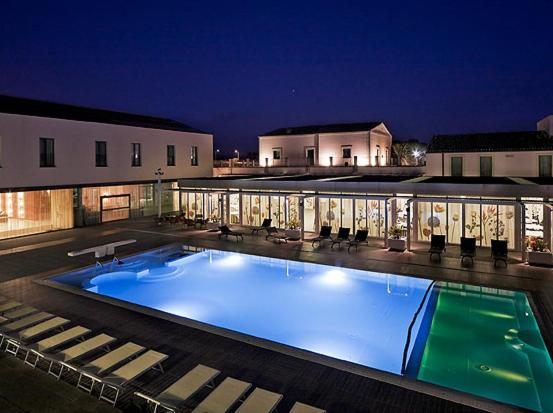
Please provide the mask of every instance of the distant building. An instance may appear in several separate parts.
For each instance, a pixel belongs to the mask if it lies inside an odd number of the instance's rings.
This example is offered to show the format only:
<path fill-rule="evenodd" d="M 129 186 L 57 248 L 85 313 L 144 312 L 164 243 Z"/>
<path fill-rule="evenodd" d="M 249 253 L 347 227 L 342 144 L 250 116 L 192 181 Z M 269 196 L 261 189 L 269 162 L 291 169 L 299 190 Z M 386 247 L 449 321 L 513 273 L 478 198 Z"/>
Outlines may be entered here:
<path fill-rule="evenodd" d="M 154 184 L 157 178 L 153 173 L 158 167 L 163 170 L 163 185 L 166 190 L 161 198 L 164 211 L 178 211 L 180 202 L 176 188 L 178 178 L 211 176 L 213 164 L 212 136 L 181 123 L 167 119 L 0 95 L 0 239 L 138 216 L 155 214 L 158 195 Z"/>
<path fill-rule="evenodd" d="M 537 130 L 539 131 L 543 131 L 548 132 L 549 136 L 553 136 L 553 115 L 550 115 L 537 122 Z"/>
<path fill-rule="evenodd" d="M 426 154 L 426 176 L 486 176 L 535 177 L 552 177 L 553 139 L 545 131 L 529 131 L 527 132 L 509 132 L 448 135 L 438 135 L 433 137 Z"/>
<path fill-rule="evenodd" d="M 391 161 L 391 154 L 392 136 L 382 121 L 381 122 L 320 125 L 303 126 L 277 129 L 259 136 L 259 162 L 261 166 L 303 166 L 307 165 L 316 166 L 389 166 Z"/>

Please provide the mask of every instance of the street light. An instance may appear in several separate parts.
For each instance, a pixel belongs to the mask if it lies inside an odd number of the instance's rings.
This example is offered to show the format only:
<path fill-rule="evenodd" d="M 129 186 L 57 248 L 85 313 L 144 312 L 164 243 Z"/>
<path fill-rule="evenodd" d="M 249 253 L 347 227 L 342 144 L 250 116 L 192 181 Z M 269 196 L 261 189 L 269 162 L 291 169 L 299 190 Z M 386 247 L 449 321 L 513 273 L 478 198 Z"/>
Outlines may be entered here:
<path fill-rule="evenodd" d="M 218 156 L 218 155 L 220 151 L 221 150 L 217 149 L 215 151 L 215 160 L 217 160 Z"/>
<path fill-rule="evenodd" d="M 164 174 L 163 170 L 161 168 L 157 168 L 154 172 L 154 176 L 155 175 L 157 179 L 158 193 L 158 218 L 161 218 L 162 210 L 162 201 L 161 203 L 162 191 L 161 178 Z"/>
<path fill-rule="evenodd" d="M 238 161 L 240 159 L 240 155 L 238 150 L 236 148 L 234 151 L 234 152 L 236 155 Z"/>

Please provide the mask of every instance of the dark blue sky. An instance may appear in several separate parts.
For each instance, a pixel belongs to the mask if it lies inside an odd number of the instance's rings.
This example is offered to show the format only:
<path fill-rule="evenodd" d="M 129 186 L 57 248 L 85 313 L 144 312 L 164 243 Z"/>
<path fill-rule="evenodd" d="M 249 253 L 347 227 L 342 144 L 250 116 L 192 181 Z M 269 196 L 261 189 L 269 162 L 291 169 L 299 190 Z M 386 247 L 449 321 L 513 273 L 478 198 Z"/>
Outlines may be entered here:
<path fill-rule="evenodd" d="M 78 2 L 31 2 L 4 0 L 1 7 L 0 42 L 0 93 L 171 117 L 214 133 L 217 148 L 226 149 L 256 150 L 258 134 L 277 127 L 314 123 L 384 120 L 396 138 L 429 138 L 433 133 L 534 129 L 536 120 L 553 112 L 553 0 L 411 1 L 407 2 L 239 1 L 188 2 L 142 1 Z"/>

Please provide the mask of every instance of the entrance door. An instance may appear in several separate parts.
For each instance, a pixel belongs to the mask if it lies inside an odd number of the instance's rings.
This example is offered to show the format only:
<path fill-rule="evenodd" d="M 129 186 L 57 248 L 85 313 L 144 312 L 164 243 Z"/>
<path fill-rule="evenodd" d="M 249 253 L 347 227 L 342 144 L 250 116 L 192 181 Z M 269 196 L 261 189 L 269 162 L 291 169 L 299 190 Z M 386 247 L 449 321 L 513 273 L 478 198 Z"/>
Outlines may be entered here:
<path fill-rule="evenodd" d="M 312 166 L 314 165 L 315 155 L 315 148 L 306 148 L 306 156 L 307 164 L 308 166 Z"/>
<path fill-rule="evenodd" d="M 106 222 L 118 220 L 128 219 L 130 216 L 130 194 L 125 194 L 121 195 L 102 196 L 100 197 L 101 215 L 101 222 Z"/>

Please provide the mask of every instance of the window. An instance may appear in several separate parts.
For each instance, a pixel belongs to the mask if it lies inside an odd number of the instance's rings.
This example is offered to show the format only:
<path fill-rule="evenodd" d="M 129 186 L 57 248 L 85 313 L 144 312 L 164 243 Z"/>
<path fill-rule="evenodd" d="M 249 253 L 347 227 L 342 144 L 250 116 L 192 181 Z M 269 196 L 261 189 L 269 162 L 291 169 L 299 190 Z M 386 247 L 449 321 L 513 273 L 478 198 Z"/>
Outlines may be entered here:
<path fill-rule="evenodd" d="M 463 174 L 463 158 L 461 157 L 452 157 L 451 160 L 451 176 L 462 176 Z"/>
<path fill-rule="evenodd" d="M 54 139 L 48 138 L 40 138 L 40 167 L 55 167 L 54 150 Z"/>
<path fill-rule="evenodd" d="M 351 158 L 351 146 L 342 146 L 342 157 L 345 158 Z"/>
<path fill-rule="evenodd" d="M 107 167 L 107 143 L 104 141 L 96 141 L 95 143 L 96 163 L 96 167 Z"/>
<path fill-rule="evenodd" d="M 131 166 L 134 167 L 140 167 L 141 165 L 141 144 L 139 143 L 132 143 L 132 157 Z"/>
<path fill-rule="evenodd" d="M 175 154 L 175 146 L 173 145 L 167 145 L 167 166 L 174 166 L 176 165 Z"/>
<path fill-rule="evenodd" d="M 273 160 L 280 160 L 281 158 L 281 148 L 273 148 L 272 153 L 273 151 Z"/>
<path fill-rule="evenodd" d="M 551 177 L 553 172 L 552 167 L 552 156 L 550 155 L 539 155 L 539 176 L 542 177 Z"/>
<path fill-rule="evenodd" d="M 198 147 L 196 146 L 192 146 L 191 149 L 191 166 L 198 166 L 199 161 L 198 156 Z"/>
<path fill-rule="evenodd" d="M 490 156 L 484 156 L 480 157 L 480 176 L 487 177 L 493 176 L 492 175 L 492 157 Z"/>

